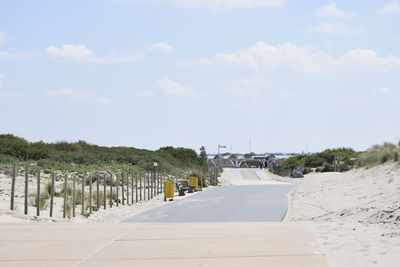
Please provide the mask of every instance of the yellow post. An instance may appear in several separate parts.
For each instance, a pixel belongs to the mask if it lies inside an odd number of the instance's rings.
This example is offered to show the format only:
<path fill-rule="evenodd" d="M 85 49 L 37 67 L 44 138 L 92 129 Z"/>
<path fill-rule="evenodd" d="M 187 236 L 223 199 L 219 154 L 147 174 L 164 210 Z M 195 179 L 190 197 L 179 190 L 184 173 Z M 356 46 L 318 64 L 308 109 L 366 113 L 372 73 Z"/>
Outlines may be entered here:
<path fill-rule="evenodd" d="M 170 182 L 171 181 L 167 181 L 165 182 L 164 183 L 164 201 L 168 200 L 166 199 L 168 198 L 173 199 L 174 197 L 174 183 Z"/>
<path fill-rule="evenodd" d="M 194 191 L 198 191 L 199 189 L 198 182 L 198 178 L 196 177 L 190 177 L 190 186 L 195 186 Z"/>

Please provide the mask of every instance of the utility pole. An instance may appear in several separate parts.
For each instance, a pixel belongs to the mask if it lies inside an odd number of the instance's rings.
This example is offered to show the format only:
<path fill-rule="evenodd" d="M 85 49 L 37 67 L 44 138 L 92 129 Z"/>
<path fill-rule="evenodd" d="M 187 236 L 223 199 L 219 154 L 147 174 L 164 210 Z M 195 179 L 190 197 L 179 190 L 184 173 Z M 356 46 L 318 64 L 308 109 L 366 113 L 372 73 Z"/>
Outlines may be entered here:
<path fill-rule="evenodd" d="M 220 154 L 220 148 L 226 148 L 226 146 L 221 146 L 223 145 L 218 144 L 218 158 Z"/>

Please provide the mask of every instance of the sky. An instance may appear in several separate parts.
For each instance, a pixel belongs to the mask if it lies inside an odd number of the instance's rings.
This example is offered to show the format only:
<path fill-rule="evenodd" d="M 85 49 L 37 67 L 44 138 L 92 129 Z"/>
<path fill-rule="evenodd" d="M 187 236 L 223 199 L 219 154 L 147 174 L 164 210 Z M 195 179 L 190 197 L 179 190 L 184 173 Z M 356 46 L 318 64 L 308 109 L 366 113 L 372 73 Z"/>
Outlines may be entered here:
<path fill-rule="evenodd" d="M 0 133 L 11 133 L 33 142 L 41 140 L 48 142 L 84 140 L 94 144 L 109 146 L 130 146 L 154 150 L 167 145 L 192 148 L 198 151 L 203 144 L 209 153 L 216 153 L 218 144 L 228 146 L 220 152 L 314 152 L 337 147 L 351 147 L 357 150 L 364 150 L 374 144 L 400 141 L 400 1 L 384 0 L 321 1 L 267 0 L 76 0 L 62 1 L 0 0 Z"/>

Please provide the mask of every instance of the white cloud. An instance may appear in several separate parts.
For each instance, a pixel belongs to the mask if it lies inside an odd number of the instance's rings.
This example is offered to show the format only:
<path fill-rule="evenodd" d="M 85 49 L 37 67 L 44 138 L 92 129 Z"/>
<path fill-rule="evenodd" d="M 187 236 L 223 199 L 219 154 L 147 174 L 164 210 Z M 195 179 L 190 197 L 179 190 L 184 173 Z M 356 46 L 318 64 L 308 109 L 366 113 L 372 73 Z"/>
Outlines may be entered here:
<path fill-rule="evenodd" d="M 400 5 L 397 1 L 393 1 L 395 2 L 392 2 L 383 7 L 382 9 L 378 10 L 378 13 L 382 15 L 391 14 L 400 14 Z"/>
<path fill-rule="evenodd" d="M 3 79 L 4 80 L 5 79 L 5 75 L 4 74 L 0 74 L 0 87 L 1 89 L 4 85 Z"/>
<path fill-rule="evenodd" d="M 272 71 L 290 71 L 312 75 L 331 74 L 340 72 L 357 71 L 363 71 L 379 73 L 385 73 L 393 69 L 400 68 L 400 58 L 389 55 L 385 57 L 380 56 L 374 51 L 366 49 L 354 49 L 339 57 L 335 57 L 327 53 L 322 52 L 315 48 L 306 46 L 304 47 L 298 46 L 292 43 L 287 43 L 275 45 L 271 45 L 263 42 L 259 42 L 249 48 L 233 53 L 219 53 L 212 57 L 190 62 L 181 62 L 180 64 L 184 66 L 193 64 L 197 64 L 207 66 L 214 66 L 217 68 L 229 68 L 250 69 L 262 74 Z"/>
<path fill-rule="evenodd" d="M 284 99 L 292 98 L 295 97 L 295 93 L 294 92 L 286 91 L 281 91 L 277 92 L 276 96 L 279 98 Z"/>
<path fill-rule="evenodd" d="M 352 27 L 348 25 L 341 22 L 332 23 L 330 22 L 322 21 L 324 22 L 320 22 L 315 26 L 311 27 L 310 30 L 316 32 L 328 34 L 337 34 L 350 36 L 355 35 L 361 34 L 365 34 L 367 32 L 361 27 Z"/>
<path fill-rule="evenodd" d="M 259 76 L 256 76 L 250 79 L 245 78 L 230 82 L 230 83 L 224 90 L 226 94 L 234 96 L 245 97 L 255 97 L 259 95 L 261 89 L 272 86 L 270 85 L 272 84 L 263 77 Z"/>
<path fill-rule="evenodd" d="M 190 96 L 196 98 L 200 95 L 197 91 L 190 87 L 183 86 L 176 82 L 170 80 L 170 79 L 166 78 L 164 79 L 156 82 L 156 87 L 160 88 L 162 92 L 164 95 L 173 96 Z"/>
<path fill-rule="evenodd" d="M 377 89 L 373 89 L 372 88 L 371 93 L 376 94 L 391 94 L 391 89 L 386 87 L 381 87 Z"/>
<path fill-rule="evenodd" d="M 332 2 L 334 3 L 330 3 L 327 5 L 317 9 L 315 12 L 316 15 L 322 17 L 331 17 L 350 18 L 354 17 L 358 14 L 354 13 L 347 13 L 341 10 L 337 7 L 336 3 Z"/>
<path fill-rule="evenodd" d="M 59 48 L 52 46 L 51 46 L 46 49 L 46 52 L 50 55 L 56 58 L 63 59 L 68 59 L 78 61 L 88 61 L 93 60 L 94 56 L 93 52 L 85 46 L 83 45 L 76 45 L 64 44 Z"/>
<path fill-rule="evenodd" d="M 73 89 L 69 88 L 61 88 L 57 90 L 48 90 L 45 92 L 49 95 L 54 96 L 61 96 L 79 100 L 85 100 L 91 102 L 106 103 L 110 103 L 111 101 L 109 98 L 97 96 L 95 93 L 86 91 L 77 91 Z"/>
<path fill-rule="evenodd" d="M 148 50 L 151 51 L 158 52 L 169 53 L 174 51 L 174 48 L 166 43 L 164 42 L 158 42 L 160 43 L 156 43 L 148 47 Z"/>
<path fill-rule="evenodd" d="M 46 49 L 47 54 L 57 59 L 65 61 L 89 62 L 100 63 L 130 63 L 135 62 L 143 56 L 138 53 L 131 52 L 119 53 L 114 52 L 104 56 L 100 57 L 95 56 L 92 50 L 88 48 L 84 45 L 76 45 L 64 44 L 60 47 L 51 46 Z"/>

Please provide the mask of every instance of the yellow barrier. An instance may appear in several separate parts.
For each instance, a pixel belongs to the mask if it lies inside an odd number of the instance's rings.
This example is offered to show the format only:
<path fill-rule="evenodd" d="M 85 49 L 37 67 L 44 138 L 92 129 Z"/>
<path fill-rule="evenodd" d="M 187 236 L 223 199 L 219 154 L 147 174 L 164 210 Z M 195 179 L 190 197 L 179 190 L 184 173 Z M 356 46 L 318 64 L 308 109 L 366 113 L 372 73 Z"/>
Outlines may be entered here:
<path fill-rule="evenodd" d="M 168 200 L 166 199 L 168 198 L 173 199 L 174 197 L 174 183 L 172 182 L 167 181 L 165 182 L 164 183 L 164 201 Z"/>
<path fill-rule="evenodd" d="M 198 191 L 199 189 L 198 182 L 198 178 L 196 177 L 190 177 L 190 186 L 195 186 L 194 191 Z"/>

